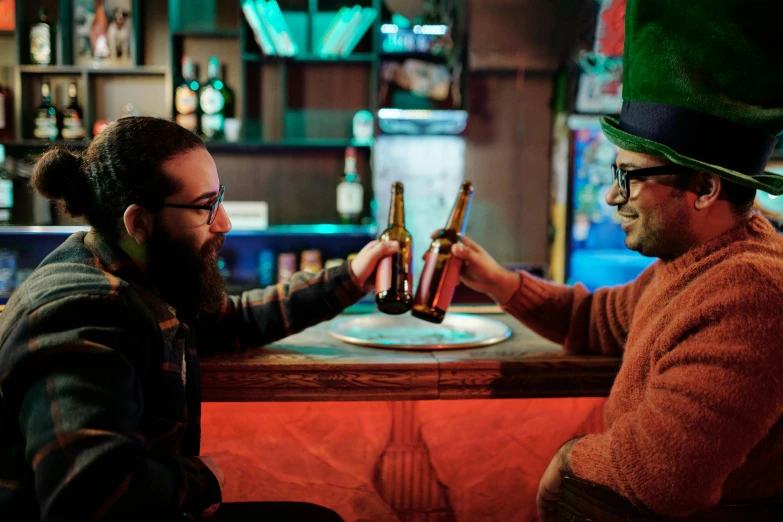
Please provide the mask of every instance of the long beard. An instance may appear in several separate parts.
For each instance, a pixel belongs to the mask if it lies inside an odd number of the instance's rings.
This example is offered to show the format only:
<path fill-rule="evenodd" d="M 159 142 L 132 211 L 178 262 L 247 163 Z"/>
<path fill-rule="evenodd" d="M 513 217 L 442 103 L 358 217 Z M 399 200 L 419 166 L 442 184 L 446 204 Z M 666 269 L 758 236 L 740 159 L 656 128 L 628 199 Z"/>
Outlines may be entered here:
<path fill-rule="evenodd" d="M 217 253 L 222 247 L 225 239 L 223 234 L 219 234 L 201 247 L 186 241 L 174 239 L 159 226 L 156 226 L 155 231 L 148 244 L 148 274 L 166 301 L 178 310 L 187 314 L 194 314 L 201 310 L 208 312 L 218 311 L 222 304 L 227 283 L 217 267 Z"/>

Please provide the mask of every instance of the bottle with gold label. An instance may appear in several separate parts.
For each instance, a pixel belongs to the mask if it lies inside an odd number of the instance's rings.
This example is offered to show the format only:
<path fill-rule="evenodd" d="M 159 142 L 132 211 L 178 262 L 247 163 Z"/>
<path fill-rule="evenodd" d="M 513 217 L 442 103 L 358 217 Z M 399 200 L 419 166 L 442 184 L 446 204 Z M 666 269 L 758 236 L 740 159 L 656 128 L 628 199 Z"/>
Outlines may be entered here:
<path fill-rule="evenodd" d="M 52 105 L 52 98 L 51 85 L 47 80 L 41 83 L 41 102 L 39 106 L 35 111 L 33 130 L 34 138 L 54 140 L 58 138 L 59 132 L 56 109 Z"/>
<path fill-rule="evenodd" d="M 399 250 L 390 256 L 385 257 L 380 261 L 376 270 L 376 303 L 380 311 L 393 315 L 403 314 L 410 310 L 413 303 L 412 293 L 413 289 L 412 279 L 413 245 L 412 236 L 405 227 L 404 204 L 403 196 L 404 192 L 403 183 L 396 182 L 391 186 L 392 198 L 387 229 L 380 236 L 380 241 L 397 241 L 399 245 Z"/>
<path fill-rule="evenodd" d="M 441 323 L 450 304 L 455 290 L 459 282 L 462 261 L 454 256 L 451 251 L 453 245 L 459 242 L 461 234 L 464 233 L 474 189 L 472 183 L 465 181 L 462 186 L 445 228 L 436 235 L 431 244 L 429 250 L 425 255 L 425 262 L 417 290 L 413 308 L 412 315 L 420 319 L 435 323 Z"/>
<path fill-rule="evenodd" d="M 76 82 L 71 82 L 68 87 L 69 104 L 62 109 L 62 138 L 66 140 L 80 140 L 85 138 L 85 128 L 83 116 L 83 110 L 78 100 L 78 91 Z"/>
<path fill-rule="evenodd" d="M 316 274 L 323 270 L 322 256 L 320 250 L 303 250 L 301 254 L 300 270 Z"/>
<path fill-rule="evenodd" d="M 194 63 L 190 57 L 184 56 L 182 59 L 182 81 L 175 91 L 175 121 L 183 127 L 193 132 L 197 132 L 199 120 L 198 110 L 199 106 L 198 99 L 198 92 L 200 87 L 196 79 Z"/>

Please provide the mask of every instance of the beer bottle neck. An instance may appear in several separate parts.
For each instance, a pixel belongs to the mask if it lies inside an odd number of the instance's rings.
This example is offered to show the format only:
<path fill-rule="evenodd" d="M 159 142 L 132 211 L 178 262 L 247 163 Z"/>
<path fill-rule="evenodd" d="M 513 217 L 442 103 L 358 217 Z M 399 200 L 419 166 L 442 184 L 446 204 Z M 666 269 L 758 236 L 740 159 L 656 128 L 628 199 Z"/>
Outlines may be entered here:
<path fill-rule="evenodd" d="M 392 203 L 390 208 L 389 221 L 388 223 L 390 227 L 405 227 L 405 221 L 404 210 L 403 191 L 394 191 L 392 195 Z"/>
<path fill-rule="evenodd" d="M 471 192 L 462 191 L 459 195 L 448 221 L 446 229 L 460 234 L 464 233 L 470 206 L 472 196 Z"/>

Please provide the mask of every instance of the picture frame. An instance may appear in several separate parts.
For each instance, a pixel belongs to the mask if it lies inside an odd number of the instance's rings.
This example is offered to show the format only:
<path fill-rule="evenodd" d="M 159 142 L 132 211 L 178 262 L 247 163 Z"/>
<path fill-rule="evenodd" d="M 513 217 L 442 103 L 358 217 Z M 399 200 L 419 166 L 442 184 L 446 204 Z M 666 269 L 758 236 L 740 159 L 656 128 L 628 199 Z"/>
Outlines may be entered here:
<path fill-rule="evenodd" d="M 15 20 L 16 16 L 15 5 L 15 0 L 0 0 L 0 31 L 13 31 L 15 28 Z"/>
<path fill-rule="evenodd" d="M 134 62 L 135 44 L 134 37 L 132 0 L 73 0 L 73 57 L 75 65 L 109 66 L 114 67 L 131 66 Z"/>

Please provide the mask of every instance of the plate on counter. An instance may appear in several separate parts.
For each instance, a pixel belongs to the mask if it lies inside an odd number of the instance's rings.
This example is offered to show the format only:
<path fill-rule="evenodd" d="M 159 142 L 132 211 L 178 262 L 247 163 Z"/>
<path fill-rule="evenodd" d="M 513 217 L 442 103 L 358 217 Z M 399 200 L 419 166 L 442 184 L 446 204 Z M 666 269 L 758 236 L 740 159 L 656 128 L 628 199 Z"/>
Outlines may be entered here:
<path fill-rule="evenodd" d="M 467 314 L 447 313 L 442 324 L 434 324 L 420 320 L 408 314 L 396 316 L 379 313 L 347 317 L 331 322 L 328 332 L 333 337 L 346 343 L 379 348 L 402 350 L 443 350 L 481 347 L 499 343 L 511 337 L 511 330 L 507 325 L 497 320 Z"/>

